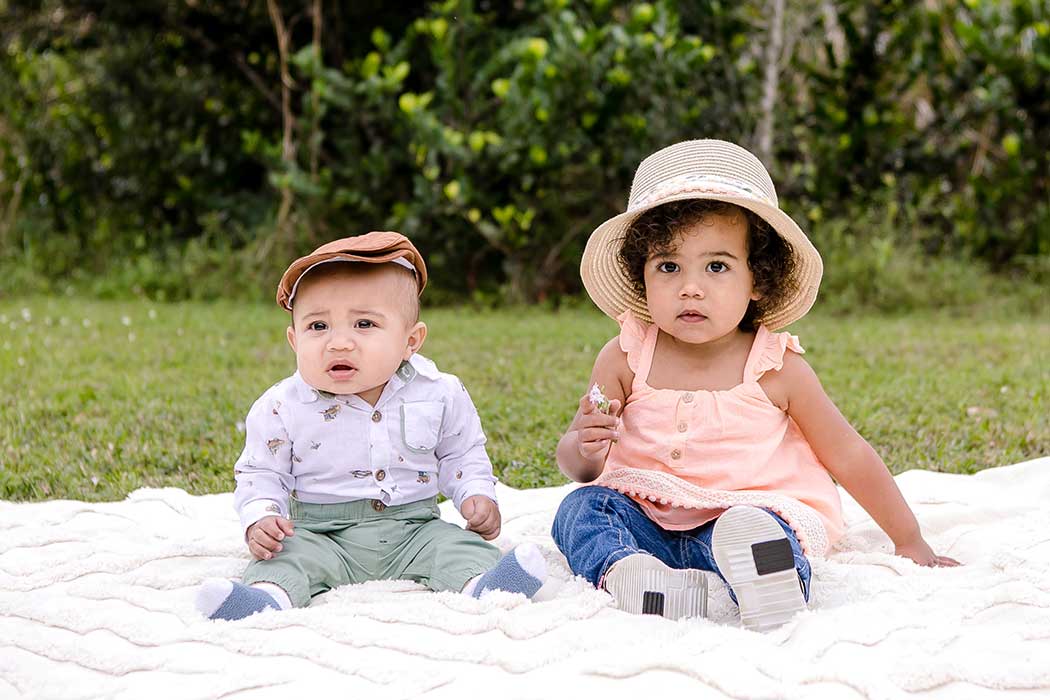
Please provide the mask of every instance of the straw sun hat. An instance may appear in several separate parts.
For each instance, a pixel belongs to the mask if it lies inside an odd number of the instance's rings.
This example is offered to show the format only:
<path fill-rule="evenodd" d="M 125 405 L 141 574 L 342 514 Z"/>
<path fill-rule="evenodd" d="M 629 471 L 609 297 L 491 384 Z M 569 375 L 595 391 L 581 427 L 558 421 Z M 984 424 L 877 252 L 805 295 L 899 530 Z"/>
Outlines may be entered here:
<path fill-rule="evenodd" d="M 639 166 L 634 177 L 626 211 L 604 222 L 590 235 L 581 262 L 581 277 L 592 300 L 606 314 L 615 318 L 627 310 L 646 323 L 652 322 L 645 298 L 636 292 L 617 258 L 624 234 L 641 214 L 660 205 L 680 200 L 705 199 L 728 202 L 752 211 L 766 221 L 791 246 L 796 263 L 794 275 L 797 291 L 755 321 L 775 330 L 786 326 L 805 315 L 815 300 L 823 269 L 821 258 L 801 228 L 779 208 L 774 186 L 765 168 L 755 156 L 740 146 L 720 140 L 692 140 L 671 145 L 647 157 Z"/>

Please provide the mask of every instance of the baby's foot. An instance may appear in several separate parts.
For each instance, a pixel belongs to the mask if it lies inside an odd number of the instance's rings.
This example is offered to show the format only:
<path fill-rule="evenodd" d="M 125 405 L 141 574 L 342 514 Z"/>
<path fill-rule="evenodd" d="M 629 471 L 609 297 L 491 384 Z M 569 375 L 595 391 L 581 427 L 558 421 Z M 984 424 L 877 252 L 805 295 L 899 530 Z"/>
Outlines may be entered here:
<path fill-rule="evenodd" d="M 695 569 L 672 569 L 650 554 L 638 553 L 627 556 L 613 564 L 604 578 L 603 586 L 612 596 L 617 608 L 631 613 L 656 614 L 672 619 L 688 617 L 705 617 L 707 613 L 707 602 L 708 586 L 706 572 Z"/>
<path fill-rule="evenodd" d="M 546 562 L 535 544 L 522 544 L 506 555 L 491 569 L 478 579 L 470 595 L 478 599 L 488 591 L 497 590 L 515 593 L 521 593 L 530 598 L 540 589 L 547 577 Z"/>
<path fill-rule="evenodd" d="M 768 511 L 749 506 L 734 506 L 721 515 L 716 522 L 712 534 L 712 552 L 717 566 L 737 599 L 742 623 L 746 628 L 758 631 L 769 630 L 785 623 L 806 605 L 791 546 L 782 527 Z"/>
<path fill-rule="evenodd" d="M 196 599 L 196 607 L 202 614 L 210 619 L 237 620 L 269 608 L 277 610 L 281 608 L 274 598 L 262 590 L 224 579 L 211 579 L 202 584 Z"/>

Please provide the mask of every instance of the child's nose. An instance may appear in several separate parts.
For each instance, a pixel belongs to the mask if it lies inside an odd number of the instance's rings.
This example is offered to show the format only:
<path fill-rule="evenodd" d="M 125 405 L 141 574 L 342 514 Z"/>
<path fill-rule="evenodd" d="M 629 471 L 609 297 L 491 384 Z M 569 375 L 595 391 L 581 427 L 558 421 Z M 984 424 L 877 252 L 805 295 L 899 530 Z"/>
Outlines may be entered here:
<path fill-rule="evenodd" d="M 353 334 L 347 331 L 333 333 L 330 337 L 328 345 L 330 350 L 346 350 L 353 349 L 356 345 Z"/>
<path fill-rule="evenodd" d="M 682 298 L 693 298 L 702 299 L 705 297 L 705 293 L 697 281 L 686 279 L 680 289 L 679 296 Z"/>

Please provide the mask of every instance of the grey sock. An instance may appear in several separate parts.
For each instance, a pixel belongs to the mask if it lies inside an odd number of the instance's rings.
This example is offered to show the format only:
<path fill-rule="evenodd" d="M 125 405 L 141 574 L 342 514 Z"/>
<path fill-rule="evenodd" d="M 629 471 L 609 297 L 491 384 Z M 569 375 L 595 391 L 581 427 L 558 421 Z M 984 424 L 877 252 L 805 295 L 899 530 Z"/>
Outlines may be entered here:
<path fill-rule="evenodd" d="M 480 598 L 486 591 L 499 590 L 514 593 L 521 593 L 530 598 L 539 590 L 546 578 L 546 564 L 537 547 L 531 544 L 523 544 L 505 556 L 490 570 L 479 579 L 472 594 L 476 598 Z"/>
<path fill-rule="evenodd" d="M 231 581 L 208 581 L 203 585 L 197 596 L 197 607 L 203 614 L 211 619 L 234 620 L 242 619 L 267 608 L 279 610 L 280 606 L 271 596 L 262 590 Z M 227 587 L 226 596 L 221 596 Z"/>

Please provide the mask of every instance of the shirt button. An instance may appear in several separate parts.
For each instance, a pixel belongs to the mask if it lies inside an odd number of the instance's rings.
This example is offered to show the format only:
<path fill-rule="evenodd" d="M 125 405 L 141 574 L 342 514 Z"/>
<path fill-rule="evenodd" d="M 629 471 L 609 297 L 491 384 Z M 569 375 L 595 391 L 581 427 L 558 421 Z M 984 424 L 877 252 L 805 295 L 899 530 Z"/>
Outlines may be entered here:
<path fill-rule="evenodd" d="M 373 509 L 377 512 L 381 512 L 385 510 L 386 506 L 383 502 L 377 499 L 373 499 L 371 503 Z"/>
<path fill-rule="evenodd" d="M 375 473 L 375 477 L 377 481 L 381 481 L 385 479 L 386 474 L 385 470 L 380 469 Z"/>
<path fill-rule="evenodd" d="M 382 418 L 382 415 L 380 411 L 376 410 L 377 411 L 374 411 L 371 417 L 371 420 L 376 423 L 380 422 Z"/>
<path fill-rule="evenodd" d="M 681 450 L 677 449 L 675 449 L 671 451 L 670 455 L 672 459 L 679 459 L 681 456 Z"/>
<path fill-rule="evenodd" d="M 683 422 L 680 422 L 677 427 L 678 431 L 681 432 L 685 432 L 687 429 L 687 423 Z"/>
<path fill-rule="evenodd" d="M 685 393 L 682 398 L 683 402 L 687 403 L 691 403 L 692 402 L 694 397 L 693 393 Z"/>

